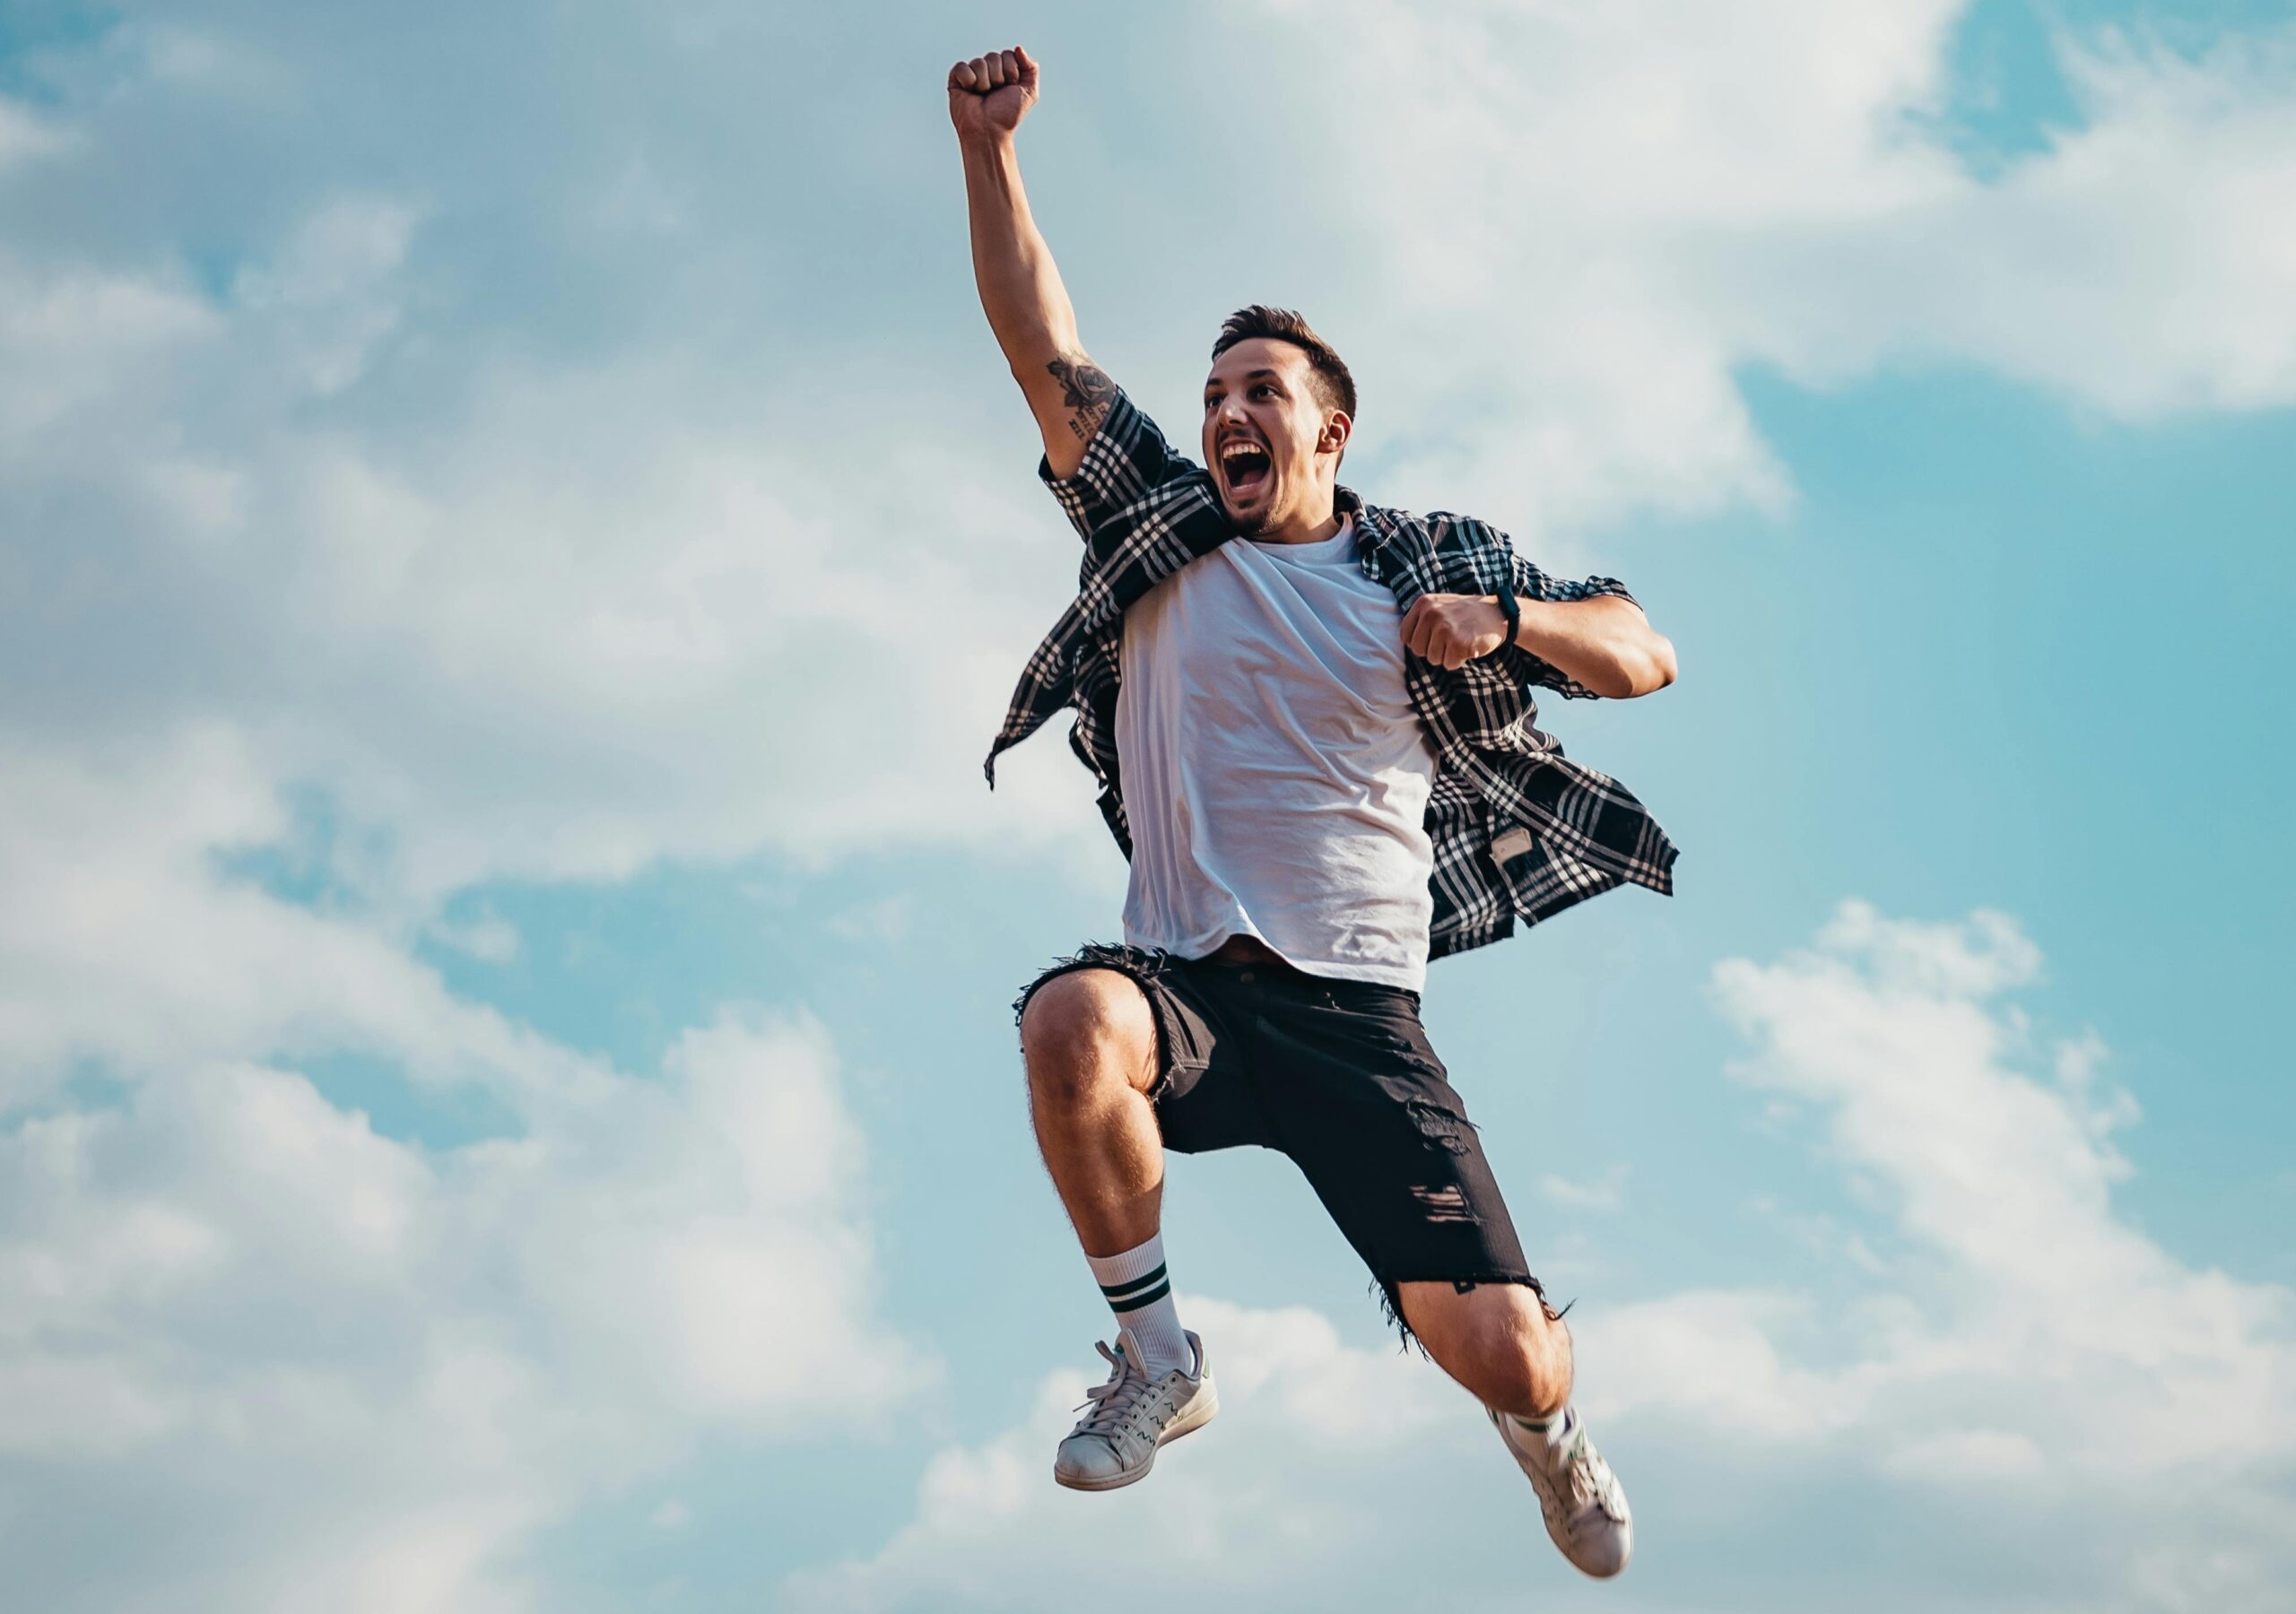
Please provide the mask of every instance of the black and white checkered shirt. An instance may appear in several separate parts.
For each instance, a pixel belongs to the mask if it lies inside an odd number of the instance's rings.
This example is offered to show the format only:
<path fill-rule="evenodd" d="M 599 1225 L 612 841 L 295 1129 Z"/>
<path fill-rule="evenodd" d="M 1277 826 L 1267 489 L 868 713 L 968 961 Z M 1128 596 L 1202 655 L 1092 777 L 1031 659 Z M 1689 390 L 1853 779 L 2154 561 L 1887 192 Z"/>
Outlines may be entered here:
<path fill-rule="evenodd" d="M 1514 646 L 1452 671 L 1405 653 L 1405 681 L 1438 764 L 1424 822 L 1433 845 L 1431 959 L 1494 941 L 1624 881 L 1671 894 L 1675 848 L 1636 797 L 1608 777 L 1565 758 L 1558 742 L 1536 727 L 1533 685 L 1583 699 L 1595 694 L 1543 660 Z M 1057 479 L 1043 461 L 1039 471 L 1086 542 L 1078 594 L 1028 661 L 985 765 L 992 786 L 996 757 L 1034 731 L 1065 704 L 1076 708 L 1071 748 L 1100 782 L 1100 809 L 1128 860 L 1132 848 L 1115 740 L 1123 612 L 1160 581 L 1235 536 L 1210 473 L 1172 449 L 1154 423 L 1119 392 L 1074 475 Z M 1355 520 L 1362 569 L 1388 586 L 1405 612 L 1422 593 L 1491 594 L 1509 568 L 1518 599 L 1567 601 L 1629 592 L 1614 579 L 1554 580 L 1514 553 L 1507 535 L 1483 522 L 1442 512 L 1420 516 L 1370 506 L 1342 487 L 1337 507 Z"/>

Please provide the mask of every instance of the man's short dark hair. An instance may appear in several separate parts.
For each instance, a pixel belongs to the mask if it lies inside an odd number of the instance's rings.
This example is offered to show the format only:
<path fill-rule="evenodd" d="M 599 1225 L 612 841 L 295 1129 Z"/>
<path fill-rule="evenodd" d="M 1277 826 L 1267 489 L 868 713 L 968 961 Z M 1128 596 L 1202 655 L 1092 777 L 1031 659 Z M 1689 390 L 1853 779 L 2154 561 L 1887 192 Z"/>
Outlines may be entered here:
<path fill-rule="evenodd" d="M 1240 342 L 1259 337 L 1287 342 L 1301 349 L 1308 358 L 1318 401 L 1326 408 L 1338 408 L 1352 421 L 1356 413 L 1357 392 L 1348 367 L 1333 348 L 1296 311 L 1255 304 L 1227 316 L 1212 351 L 1213 360 Z"/>

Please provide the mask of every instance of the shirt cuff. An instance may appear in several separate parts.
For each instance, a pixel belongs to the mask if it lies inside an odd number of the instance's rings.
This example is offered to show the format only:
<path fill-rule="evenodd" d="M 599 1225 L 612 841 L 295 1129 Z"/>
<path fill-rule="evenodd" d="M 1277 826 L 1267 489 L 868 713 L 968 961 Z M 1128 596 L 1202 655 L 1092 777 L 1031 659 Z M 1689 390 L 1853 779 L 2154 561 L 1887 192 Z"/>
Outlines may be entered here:
<path fill-rule="evenodd" d="M 1076 471 L 1065 477 L 1055 474 L 1048 456 L 1040 455 L 1037 470 L 1039 480 L 1050 490 L 1074 523 L 1089 534 L 1091 522 L 1105 516 L 1118 502 L 1117 493 L 1128 475 L 1129 446 L 1138 440 L 1138 411 L 1120 386 L 1112 397 L 1086 447 Z"/>

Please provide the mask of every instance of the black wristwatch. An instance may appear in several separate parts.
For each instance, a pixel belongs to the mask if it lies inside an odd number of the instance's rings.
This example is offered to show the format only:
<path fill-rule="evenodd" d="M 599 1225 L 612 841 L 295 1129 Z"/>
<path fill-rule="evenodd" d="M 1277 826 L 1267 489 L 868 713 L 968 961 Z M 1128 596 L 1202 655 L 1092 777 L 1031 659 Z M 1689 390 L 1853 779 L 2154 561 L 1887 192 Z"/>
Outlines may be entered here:
<path fill-rule="evenodd" d="M 1515 644 L 1519 632 L 1521 614 L 1520 606 L 1511 587 L 1511 580 L 1502 574 L 1499 581 L 1496 593 L 1498 601 L 1507 618 L 1507 634 L 1501 645 L 1487 654 L 1485 658 L 1498 655 L 1507 647 Z"/>

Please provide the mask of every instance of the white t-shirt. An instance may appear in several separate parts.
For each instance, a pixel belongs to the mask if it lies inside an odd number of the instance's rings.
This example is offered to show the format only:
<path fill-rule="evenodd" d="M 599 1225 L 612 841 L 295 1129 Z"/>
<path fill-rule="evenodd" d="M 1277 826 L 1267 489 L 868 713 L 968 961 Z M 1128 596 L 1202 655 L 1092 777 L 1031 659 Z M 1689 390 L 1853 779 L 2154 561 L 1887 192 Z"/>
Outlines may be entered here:
<path fill-rule="evenodd" d="M 1127 942 L 1197 959 L 1236 933 L 1255 936 L 1305 972 L 1422 988 L 1431 915 L 1432 848 L 1422 825 L 1435 764 L 1405 683 L 1401 612 L 1388 587 L 1361 571 L 1352 521 L 1330 540 L 1297 545 L 1234 539 L 1159 583 L 1125 614 L 1116 734 L 1134 850 L 1124 924 Z"/>

